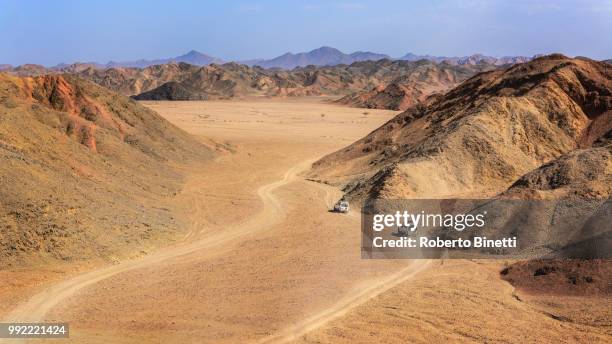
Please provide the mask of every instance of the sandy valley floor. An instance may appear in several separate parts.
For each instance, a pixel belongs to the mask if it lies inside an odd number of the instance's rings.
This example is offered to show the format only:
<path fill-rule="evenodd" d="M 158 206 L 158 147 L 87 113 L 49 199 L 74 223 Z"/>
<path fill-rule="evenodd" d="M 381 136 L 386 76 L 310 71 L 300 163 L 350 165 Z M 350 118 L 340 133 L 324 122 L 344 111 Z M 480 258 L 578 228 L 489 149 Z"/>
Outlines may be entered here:
<path fill-rule="evenodd" d="M 145 104 L 188 132 L 217 147 L 221 153 L 216 160 L 194 170 L 184 190 L 176 199 L 175 211 L 191 223 L 182 242 L 142 258 L 61 278 L 61 274 L 23 289 L 22 300 L 1 313 L 9 320 L 41 320 L 70 322 L 71 338 L 65 342 L 84 343 L 204 343 L 287 342 L 319 343 L 414 342 L 569 342 L 611 342 L 611 299 L 598 300 L 537 297 L 518 293 L 498 276 L 504 262 L 369 260 L 360 259 L 359 213 L 340 215 L 326 211 L 342 194 L 335 188 L 304 180 L 300 173 L 308 169 L 311 162 L 360 138 L 392 117 L 395 112 L 349 108 L 326 104 L 319 99 L 261 100 L 242 101 L 180 102 L 149 102 Z"/>

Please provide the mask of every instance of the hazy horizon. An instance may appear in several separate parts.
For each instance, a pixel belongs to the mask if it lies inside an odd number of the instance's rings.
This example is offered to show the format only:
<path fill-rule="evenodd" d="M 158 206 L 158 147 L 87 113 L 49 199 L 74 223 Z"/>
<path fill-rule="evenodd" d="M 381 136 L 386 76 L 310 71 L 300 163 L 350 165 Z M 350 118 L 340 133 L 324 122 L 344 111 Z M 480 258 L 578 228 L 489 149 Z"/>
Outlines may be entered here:
<path fill-rule="evenodd" d="M 31 1 L 0 0 L 3 10 L 0 14 L 0 28 L 5 34 L 5 45 L 0 52 L 0 63 L 16 65 L 33 63 L 51 66 L 60 63 L 126 61 L 175 57 L 193 49 L 228 62 L 260 58 L 269 59 L 289 52 L 296 53 L 309 51 L 324 46 L 334 47 L 344 52 L 367 51 L 385 54 L 397 58 L 409 52 L 419 55 L 464 56 L 479 53 L 492 56 L 531 56 L 536 54 L 557 52 L 572 56 L 580 55 L 600 60 L 612 58 L 612 20 L 612 1 L 518 1 L 510 3 L 499 1 L 459 1 L 443 0 L 419 3 L 398 1 L 341 1 L 337 2 L 315 1 L 228 1 L 224 3 L 187 1 L 175 6 L 167 6 L 162 1 L 102 2 L 72 3 L 65 1 L 39 3 Z"/>

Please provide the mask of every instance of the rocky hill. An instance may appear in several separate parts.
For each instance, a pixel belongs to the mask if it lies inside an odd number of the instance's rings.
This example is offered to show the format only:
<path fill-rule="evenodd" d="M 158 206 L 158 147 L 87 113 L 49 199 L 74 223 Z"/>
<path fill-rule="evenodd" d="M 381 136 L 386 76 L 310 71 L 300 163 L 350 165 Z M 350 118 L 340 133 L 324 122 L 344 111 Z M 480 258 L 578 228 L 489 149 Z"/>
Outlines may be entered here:
<path fill-rule="evenodd" d="M 157 65 L 144 68 L 106 68 L 108 69 L 89 68 L 79 69 L 78 66 L 70 71 L 80 77 L 94 82 L 106 88 L 124 95 L 135 95 L 153 89 L 171 81 L 181 81 L 193 73 L 198 71 L 200 67 L 184 63 L 167 63 L 169 64 Z"/>
<path fill-rule="evenodd" d="M 106 258 L 137 254 L 142 250 L 160 244 L 177 234 L 178 221 L 164 205 L 164 201 L 177 193 L 181 189 L 182 175 L 175 167 L 208 159 L 213 155 L 209 149 L 153 112 L 131 100 L 92 83 L 69 75 L 56 75 L 22 78 L 0 73 L 0 184 L 0 268 L 13 264 L 34 263 L 47 260 L 69 260 L 91 258 Z"/>
<path fill-rule="evenodd" d="M 50 72 L 47 68 L 41 65 L 35 64 L 25 64 L 20 66 L 12 67 L 8 67 L 2 71 L 15 75 L 20 76 L 36 76 L 46 74 Z"/>
<path fill-rule="evenodd" d="M 482 73 L 466 81 L 443 96 L 434 97 L 402 113 L 364 138 L 341 150 L 325 157 L 314 164 L 311 178 L 344 185 L 349 197 L 355 199 L 371 198 L 454 197 L 466 196 L 481 197 L 502 192 L 525 174 L 576 149 L 590 147 L 612 130 L 612 67 L 607 64 L 583 58 L 573 59 L 560 55 L 550 55 L 506 69 Z"/>
<path fill-rule="evenodd" d="M 592 147 L 571 151 L 527 173 L 514 182 L 509 189 L 502 194 L 505 197 L 525 199 L 563 199 L 571 197 L 594 199 L 605 199 L 612 195 L 612 132 L 609 133 Z"/>
<path fill-rule="evenodd" d="M 175 80 L 162 84 L 158 87 L 132 97 L 139 100 L 192 100 L 225 99 L 267 93 L 278 84 L 263 69 L 250 67 L 234 63 L 229 63 L 222 65 L 212 65 L 200 68 L 188 69 Z"/>
<path fill-rule="evenodd" d="M 382 109 L 405 110 L 419 102 L 423 101 L 429 96 L 435 93 L 444 93 L 467 79 L 480 72 L 495 69 L 494 65 L 489 64 L 467 65 L 452 65 L 445 63 L 437 63 L 425 60 L 421 60 L 414 63 L 414 68 L 403 71 L 401 75 L 386 84 L 382 84 L 372 89 L 361 90 L 336 101 L 339 103 L 358 107 Z"/>
<path fill-rule="evenodd" d="M 170 81 L 180 81 L 184 78 L 197 71 L 200 67 L 191 64 L 168 62 L 170 63 L 149 66 L 144 68 L 128 67 L 115 67 L 103 68 L 102 66 L 92 63 L 79 63 L 59 65 L 51 68 L 46 68 L 40 65 L 34 65 L 28 64 L 6 69 L 5 73 L 17 76 L 34 76 L 49 75 L 72 74 L 91 81 L 106 88 L 124 95 L 135 95 L 150 90 Z"/>
<path fill-rule="evenodd" d="M 550 162 L 522 176 L 506 191 L 501 194 L 502 198 L 523 199 L 541 199 L 571 205 L 574 210 L 569 214 L 574 217 L 577 209 L 584 208 L 585 200 L 592 203 L 603 202 L 598 208 L 599 217 L 590 220 L 591 225 L 573 226 L 570 231 L 557 230 L 560 226 L 553 226 L 555 230 L 548 233 L 538 233 L 538 241 L 549 247 L 555 245 L 562 248 L 556 254 L 560 256 L 581 257 L 590 259 L 539 259 L 514 263 L 501 271 L 501 276 L 520 290 L 532 294 L 585 295 L 593 296 L 609 295 L 612 290 L 612 282 L 609 277 L 612 270 L 612 262 L 609 258 L 612 245 L 610 227 L 599 223 L 605 221 L 609 224 L 610 204 L 609 198 L 612 193 L 612 131 L 591 147 L 569 152 Z M 551 217 L 550 221 L 560 221 Z M 517 233 L 525 238 L 525 233 Z M 606 208 L 608 216 L 603 215 Z M 591 259 L 595 257 L 608 259 Z M 552 212 L 557 217 L 557 212 Z"/>

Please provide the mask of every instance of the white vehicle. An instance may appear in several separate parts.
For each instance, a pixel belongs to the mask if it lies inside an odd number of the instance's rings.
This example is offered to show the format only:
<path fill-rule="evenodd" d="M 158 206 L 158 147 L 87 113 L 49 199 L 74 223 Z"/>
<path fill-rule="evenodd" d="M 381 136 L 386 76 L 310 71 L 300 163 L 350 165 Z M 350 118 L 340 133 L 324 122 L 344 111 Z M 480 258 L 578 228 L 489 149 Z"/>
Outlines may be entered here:
<path fill-rule="evenodd" d="M 349 204 L 348 202 L 344 200 L 340 200 L 335 204 L 333 210 L 335 211 L 333 212 L 348 213 L 349 211 Z"/>

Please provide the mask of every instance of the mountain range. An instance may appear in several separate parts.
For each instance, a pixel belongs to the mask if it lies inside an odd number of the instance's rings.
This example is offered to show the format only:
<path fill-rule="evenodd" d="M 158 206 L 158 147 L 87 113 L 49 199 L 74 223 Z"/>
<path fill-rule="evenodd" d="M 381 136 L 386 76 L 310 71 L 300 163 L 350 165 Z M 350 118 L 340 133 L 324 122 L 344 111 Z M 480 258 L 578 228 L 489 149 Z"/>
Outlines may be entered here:
<path fill-rule="evenodd" d="M 132 97 L 138 100 L 201 100 L 239 98 L 249 96 L 335 96 L 385 87 L 391 82 L 398 79 L 398 75 L 415 82 L 405 87 L 410 90 L 401 95 L 389 92 L 387 98 L 377 97 L 377 106 L 369 106 L 369 101 L 362 102 L 347 100 L 345 104 L 361 107 L 395 108 L 397 102 L 401 108 L 415 103 L 436 92 L 444 92 L 477 73 L 497 68 L 496 66 L 487 64 L 461 66 L 435 63 L 430 61 L 395 61 L 384 59 L 376 61 L 362 61 L 346 65 L 297 67 L 291 70 L 264 69 L 258 66 L 250 67 L 242 64 L 232 63 L 199 67 L 183 64 L 170 64 L 162 66 L 154 66 L 141 70 L 87 70 L 93 74 L 81 75 L 106 87 L 121 90 L 125 93 L 137 93 L 135 88 L 140 87 L 140 93 Z M 150 71 L 161 77 L 144 79 L 141 71 Z M 163 77 L 169 81 L 161 83 Z M 112 80 L 115 85 L 108 84 Z M 156 84 L 160 86 L 152 88 Z"/>
<path fill-rule="evenodd" d="M 529 192 L 544 198 L 567 189 L 565 179 L 585 176 L 580 188 L 571 191 L 607 197 L 611 189 L 600 181 L 590 188 L 583 187 L 593 181 L 593 176 L 588 173 L 568 172 L 569 165 L 580 166 L 580 155 L 566 155 L 578 149 L 588 149 L 609 138 L 612 132 L 612 68 L 609 64 L 584 58 L 568 58 L 556 53 L 507 68 L 498 69 L 478 74 L 448 92 L 437 94 L 408 109 L 362 139 L 321 159 L 313 165 L 312 178 L 343 186 L 348 198 L 359 200 L 374 198 L 405 199 L 424 194 L 441 198 L 476 195 L 497 195 L 514 185 L 514 191 Z M 548 173 L 554 167 L 569 173 L 570 177 L 564 178 L 562 173 Z M 600 158 L 604 170 L 610 171 L 609 162 Z M 586 170 L 595 171 L 593 165 Z M 544 165 L 556 161 L 556 165 Z"/>
<path fill-rule="evenodd" d="M 401 110 L 405 110 L 435 93 L 444 93 L 479 72 L 500 68 L 496 65 L 487 63 L 455 65 L 427 60 L 419 60 L 415 61 L 401 61 L 401 63 L 411 63 L 413 67 L 396 74 L 398 76 L 390 80 L 385 80 L 376 87 L 359 90 L 336 101 L 338 103 L 356 107 Z"/>
<path fill-rule="evenodd" d="M 194 65 L 201 66 L 212 64 L 221 64 L 226 62 L 224 60 L 214 57 L 205 54 L 194 50 L 191 51 L 179 56 L 169 58 L 155 59 L 154 60 L 140 59 L 132 61 L 122 61 L 124 62 L 110 61 L 105 64 L 94 62 L 67 64 L 61 64 L 51 67 L 51 69 L 58 70 L 64 70 L 75 65 L 85 65 L 97 68 L 110 68 L 117 67 L 140 68 L 145 68 L 154 65 L 160 65 L 170 63 L 186 63 Z"/>
<path fill-rule="evenodd" d="M 337 49 L 330 47 L 324 46 L 311 51 L 294 54 L 288 52 L 282 55 L 268 60 L 260 59 L 241 61 L 241 63 L 251 66 L 256 65 L 265 68 L 270 68 L 293 69 L 297 67 L 301 67 L 310 65 L 319 66 L 326 66 L 342 64 L 349 64 L 356 62 L 369 60 L 376 61 L 382 59 L 391 59 L 388 55 L 369 52 L 358 51 L 350 54 L 346 54 Z"/>
<path fill-rule="evenodd" d="M 444 62 L 450 64 L 456 64 L 460 65 L 486 63 L 496 65 L 506 65 L 527 62 L 534 58 L 542 56 L 543 55 L 536 55 L 532 57 L 522 56 L 514 56 L 494 57 L 481 54 L 474 54 L 469 56 L 457 57 L 434 56 L 430 55 L 418 55 L 411 53 L 409 53 L 399 58 L 401 60 L 415 61 L 422 60 L 427 60 L 437 62 Z"/>
<path fill-rule="evenodd" d="M 142 68 L 154 65 L 164 64 L 173 62 L 177 63 L 181 62 L 199 66 L 207 65 L 215 63 L 216 64 L 221 64 L 226 62 L 221 59 L 204 54 L 194 50 L 192 50 L 187 53 L 176 57 L 163 59 L 149 60 L 142 59 L 134 61 L 122 62 L 108 62 L 105 67 L 133 67 Z"/>
<path fill-rule="evenodd" d="M 484 63 L 498 65 L 514 64 L 531 60 L 534 57 L 518 56 L 494 57 L 478 54 L 460 57 L 453 57 L 426 55 L 417 55 L 410 52 L 399 58 L 393 58 L 385 54 L 363 51 L 359 51 L 347 54 L 335 48 L 324 46 L 307 52 L 293 53 L 288 52 L 280 56 L 269 59 L 256 59 L 227 61 L 193 50 L 180 56 L 158 59 L 141 59 L 130 61 L 112 61 L 105 63 L 94 62 L 76 63 L 64 63 L 48 68 L 54 70 L 62 71 L 75 65 L 81 66 L 85 65 L 100 69 L 116 67 L 125 67 L 144 68 L 154 65 L 182 62 L 198 66 L 203 66 L 211 64 L 221 64 L 227 62 L 235 62 L 251 66 L 259 66 L 265 68 L 293 69 L 297 67 L 304 67 L 309 65 L 320 66 L 325 66 L 343 64 L 350 64 L 356 62 L 369 60 L 374 61 L 382 59 L 407 60 L 408 61 L 427 60 L 459 65 Z M 0 64 L 0 70 L 4 71 L 19 68 L 6 64 Z M 38 66 L 30 63 L 29 66 Z"/>
<path fill-rule="evenodd" d="M 66 73 L 76 75 L 119 93 L 141 100 L 200 100 L 237 98 L 249 96 L 344 96 L 352 95 L 339 102 L 348 105 L 371 108 L 404 109 L 434 93 L 446 91 L 477 73 L 502 67 L 485 62 L 461 65 L 424 60 L 415 61 L 393 60 L 386 58 L 375 61 L 369 60 L 334 65 L 297 67 L 290 70 L 274 68 L 265 69 L 259 66 L 250 66 L 233 62 L 201 66 L 180 62 L 172 62 L 140 68 L 134 67 L 117 67 L 99 68 L 91 64 L 69 64 L 59 69 L 48 69 L 38 65 L 27 64 L 7 70 L 8 74 L 23 76 L 49 75 Z M 353 53 L 351 58 L 364 57 L 369 53 Z"/>

